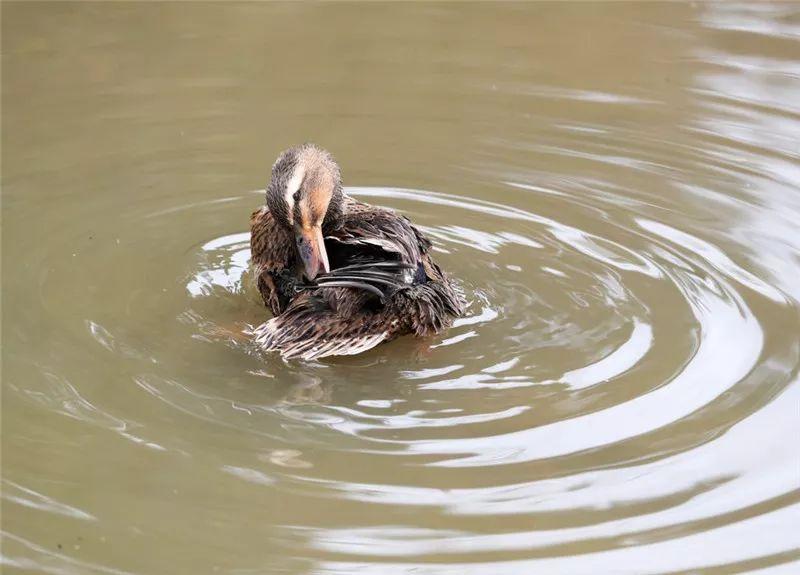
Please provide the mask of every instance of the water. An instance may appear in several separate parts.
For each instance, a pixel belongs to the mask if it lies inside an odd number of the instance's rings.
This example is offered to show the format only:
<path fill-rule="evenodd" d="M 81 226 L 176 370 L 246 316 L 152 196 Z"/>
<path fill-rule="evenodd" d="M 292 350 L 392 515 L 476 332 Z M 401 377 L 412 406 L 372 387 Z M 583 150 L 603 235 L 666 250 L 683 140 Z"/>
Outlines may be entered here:
<path fill-rule="evenodd" d="M 4 573 L 199 573 L 432 574 L 796 572 L 800 558 L 800 455 L 797 448 L 800 350 L 800 13 L 797 4 L 290 5 L 286 4 L 3 4 L 3 251 L 2 516 Z M 285 362 L 254 350 L 240 330 L 268 318 L 248 273 L 248 216 L 261 202 L 270 164 L 281 148 L 309 139 L 333 150 L 353 196 L 407 213 L 434 239 L 439 261 L 462 282 L 470 301 L 468 313 L 451 331 L 429 340 L 403 339 L 358 357 L 313 363 Z"/>

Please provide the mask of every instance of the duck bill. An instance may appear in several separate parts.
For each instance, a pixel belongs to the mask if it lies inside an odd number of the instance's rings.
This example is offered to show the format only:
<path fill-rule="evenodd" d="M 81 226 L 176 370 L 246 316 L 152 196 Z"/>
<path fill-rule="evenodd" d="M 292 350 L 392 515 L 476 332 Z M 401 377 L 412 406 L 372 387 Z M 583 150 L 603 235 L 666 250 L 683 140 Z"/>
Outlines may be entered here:
<path fill-rule="evenodd" d="M 324 243 L 321 227 L 317 226 L 306 228 L 299 226 L 295 227 L 297 250 L 304 267 L 305 274 L 309 280 L 314 280 L 319 273 L 326 273 L 330 271 L 328 258 Z"/>

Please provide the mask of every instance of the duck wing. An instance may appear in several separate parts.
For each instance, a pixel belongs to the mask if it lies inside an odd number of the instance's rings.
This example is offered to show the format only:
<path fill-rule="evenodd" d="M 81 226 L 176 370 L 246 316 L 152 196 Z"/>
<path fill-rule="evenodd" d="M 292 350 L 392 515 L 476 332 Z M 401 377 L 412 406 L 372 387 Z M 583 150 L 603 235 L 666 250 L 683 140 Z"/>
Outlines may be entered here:
<path fill-rule="evenodd" d="M 389 210 L 349 200 L 342 225 L 325 238 L 332 271 L 316 278 L 317 287 L 324 288 L 347 287 L 362 290 L 379 298 L 382 303 L 395 292 L 425 279 L 421 263 L 431 243 L 411 224 L 408 219 Z"/>
<path fill-rule="evenodd" d="M 398 261 L 393 262 L 371 262 L 360 264 L 355 264 L 335 269 L 328 273 L 317 277 L 315 285 L 307 288 L 314 289 L 318 288 L 327 289 L 341 287 L 348 287 L 366 291 L 378 297 L 382 303 L 396 291 L 413 284 L 415 266 Z"/>
<path fill-rule="evenodd" d="M 343 267 L 351 264 L 399 261 L 410 264 L 416 264 L 431 246 L 430 242 L 406 217 L 388 209 L 372 206 L 348 198 L 344 212 L 342 225 L 326 238 L 334 241 L 334 250 L 340 251 L 343 259 L 336 267 Z"/>

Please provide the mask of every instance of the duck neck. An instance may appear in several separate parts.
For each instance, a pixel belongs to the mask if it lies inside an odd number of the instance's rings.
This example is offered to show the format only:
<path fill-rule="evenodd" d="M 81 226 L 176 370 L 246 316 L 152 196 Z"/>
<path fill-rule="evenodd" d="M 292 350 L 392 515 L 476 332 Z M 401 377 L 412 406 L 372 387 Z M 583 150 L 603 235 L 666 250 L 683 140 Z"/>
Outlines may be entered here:
<path fill-rule="evenodd" d="M 337 229 L 341 226 L 346 207 L 346 198 L 343 193 L 341 186 L 337 186 L 333 193 L 322 225 L 323 233 Z"/>

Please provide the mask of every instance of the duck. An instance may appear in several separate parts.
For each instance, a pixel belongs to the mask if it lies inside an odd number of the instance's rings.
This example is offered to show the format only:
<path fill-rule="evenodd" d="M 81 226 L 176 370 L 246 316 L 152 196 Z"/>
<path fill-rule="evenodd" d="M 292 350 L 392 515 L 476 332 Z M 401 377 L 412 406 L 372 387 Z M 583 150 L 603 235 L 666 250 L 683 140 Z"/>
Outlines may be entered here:
<path fill-rule="evenodd" d="M 358 354 L 405 335 L 425 337 L 441 333 L 465 312 L 466 303 L 463 290 L 432 258 L 432 241 L 406 217 L 392 210 L 358 201 L 346 194 L 342 186 L 340 167 L 328 151 L 312 143 L 306 143 L 282 151 L 273 165 L 264 205 L 252 213 L 250 221 L 251 262 L 257 290 L 273 317 L 250 331 L 259 349 L 279 353 L 285 359 L 315 360 L 327 357 Z"/>

